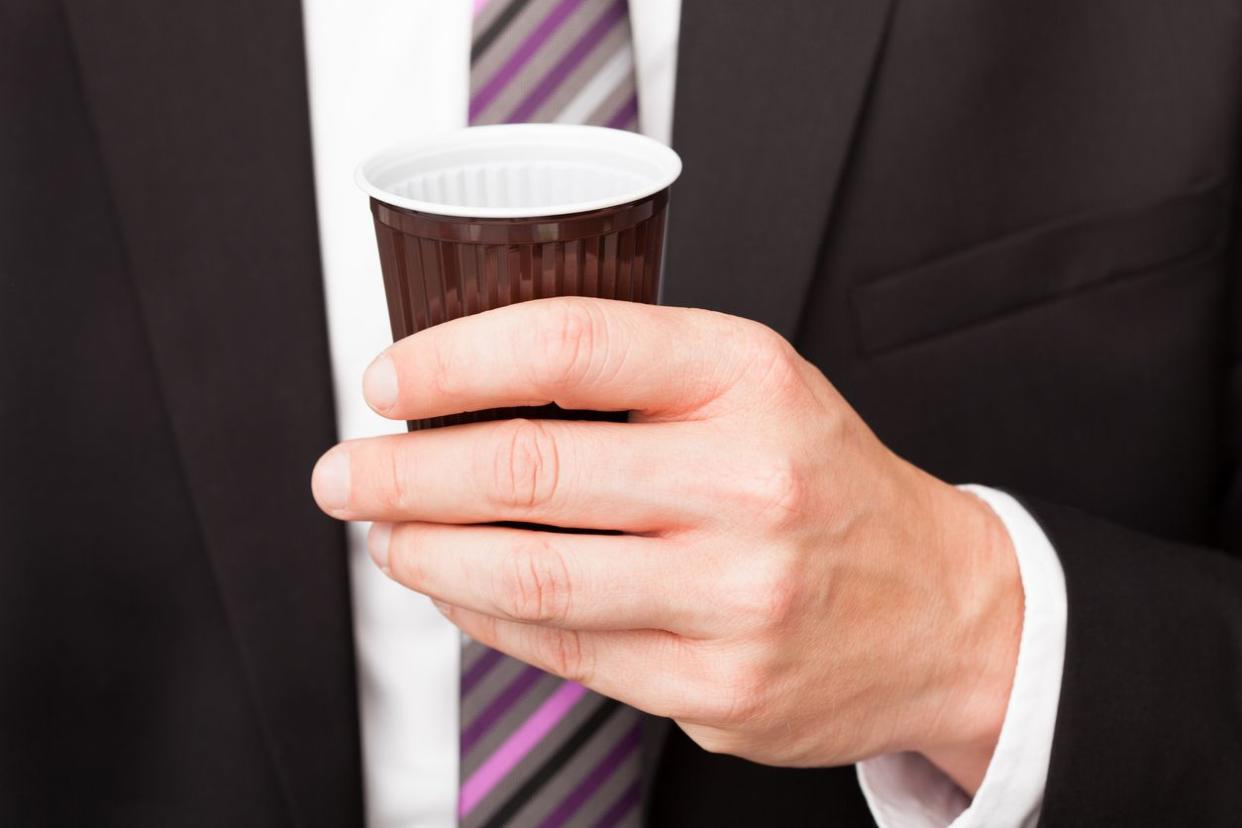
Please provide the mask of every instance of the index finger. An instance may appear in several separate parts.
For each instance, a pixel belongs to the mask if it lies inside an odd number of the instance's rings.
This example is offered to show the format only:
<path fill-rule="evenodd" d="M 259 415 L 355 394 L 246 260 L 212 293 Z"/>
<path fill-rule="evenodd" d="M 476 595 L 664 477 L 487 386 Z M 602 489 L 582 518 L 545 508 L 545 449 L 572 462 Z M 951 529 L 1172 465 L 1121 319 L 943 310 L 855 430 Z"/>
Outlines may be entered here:
<path fill-rule="evenodd" d="M 662 307 L 615 300 L 567 297 L 525 302 L 446 322 L 396 342 L 370 365 L 363 380 L 368 404 L 385 417 L 410 420 L 499 407 L 557 404 L 566 409 L 610 411 L 635 410 L 650 415 L 687 412 L 713 400 L 725 385 L 731 360 L 751 323 L 708 311 Z"/>

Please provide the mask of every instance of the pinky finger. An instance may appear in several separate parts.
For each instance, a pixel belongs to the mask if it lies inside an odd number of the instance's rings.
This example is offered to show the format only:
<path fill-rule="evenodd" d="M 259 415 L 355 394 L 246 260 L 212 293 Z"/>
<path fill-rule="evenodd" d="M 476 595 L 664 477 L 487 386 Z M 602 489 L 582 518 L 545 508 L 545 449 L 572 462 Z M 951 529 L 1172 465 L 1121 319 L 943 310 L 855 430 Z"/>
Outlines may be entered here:
<path fill-rule="evenodd" d="M 675 717 L 692 703 L 693 644 L 672 633 L 650 630 L 592 632 L 545 627 L 500 619 L 474 611 L 437 602 L 436 606 L 446 618 L 474 640 L 548 672 L 581 684 L 599 693 L 654 715 Z"/>

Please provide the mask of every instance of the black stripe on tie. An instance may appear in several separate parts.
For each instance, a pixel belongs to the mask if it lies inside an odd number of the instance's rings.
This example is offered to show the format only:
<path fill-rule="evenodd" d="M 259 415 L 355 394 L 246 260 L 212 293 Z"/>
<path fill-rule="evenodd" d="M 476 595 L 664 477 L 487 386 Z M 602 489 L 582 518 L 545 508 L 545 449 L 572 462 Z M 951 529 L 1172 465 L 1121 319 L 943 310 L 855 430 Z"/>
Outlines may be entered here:
<path fill-rule="evenodd" d="M 471 50 L 470 61 L 473 66 L 479 57 L 500 35 L 509 24 L 531 0 L 512 0 L 506 8 L 493 20 L 491 24 L 474 39 Z M 501 0 L 493 0 L 494 3 Z"/>
<path fill-rule="evenodd" d="M 605 699 L 598 709 L 557 749 L 497 811 L 481 828 L 503 828 L 569 760 L 609 718 L 621 705 L 613 699 Z"/>

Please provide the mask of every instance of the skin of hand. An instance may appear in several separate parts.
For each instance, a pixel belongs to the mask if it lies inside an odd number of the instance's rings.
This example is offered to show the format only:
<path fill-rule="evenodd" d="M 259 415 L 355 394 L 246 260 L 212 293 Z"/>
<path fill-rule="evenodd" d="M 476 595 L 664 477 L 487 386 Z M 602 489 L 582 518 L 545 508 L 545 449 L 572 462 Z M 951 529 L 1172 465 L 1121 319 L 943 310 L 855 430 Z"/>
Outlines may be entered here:
<path fill-rule="evenodd" d="M 567 409 L 630 411 L 628 423 L 504 420 L 344 442 L 322 456 L 311 478 L 316 501 L 327 514 L 343 520 L 371 521 L 370 554 L 389 577 L 432 598 L 447 618 L 476 640 L 647 712 L 672 718 L 701 747 L 772 765 L 829 767 L 892 751 L 920 751 L 971 794 L 978 788 L 996 744 L 1008 702 L 1022 625 L 1023 594 L 1011 539 L 984 502 L 917 469 L 888 450 L 825 378 L 780 336 L 756 322 L 706 311 L 581 298 L 529 301 L 438 325 L 394 344 L 369 367 L 363 382 L 367 401 L 379 414 L 402 421 L 496 407 L 554 402 Z M 500 521 L 614 531 L 610 533 L 558 533 L 491 525 Z"/>

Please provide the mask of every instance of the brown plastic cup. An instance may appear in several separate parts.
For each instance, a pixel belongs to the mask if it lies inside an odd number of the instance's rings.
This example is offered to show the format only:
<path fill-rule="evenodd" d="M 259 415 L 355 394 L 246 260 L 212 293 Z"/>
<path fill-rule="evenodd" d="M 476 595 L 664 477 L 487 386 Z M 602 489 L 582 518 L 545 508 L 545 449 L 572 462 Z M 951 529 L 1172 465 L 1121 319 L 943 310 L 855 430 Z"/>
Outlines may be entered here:
<path fill-rule="evenodd" d="M 560 296 L 584 296 L 653 303 L 658 299 L 669 191 L 682 166 L 676 154 L 663 144 L 634 133 L 597 127 L 545 124 L 470 127 L 420 143 L 387 150 L 364 161 L 355 174 L 360 187 L 369 194 L 394 341 L 452 319 L 527 300 Z M 485 420 L 521 417 L 591 419 L 625 416 L 566 410 L 551 405 L 469 412 L 408 423 L 411 430 Z"/>

